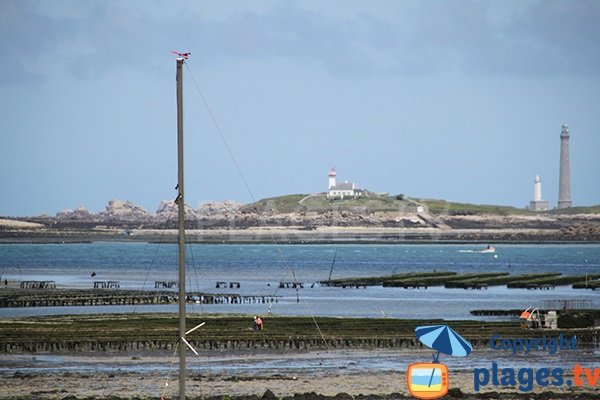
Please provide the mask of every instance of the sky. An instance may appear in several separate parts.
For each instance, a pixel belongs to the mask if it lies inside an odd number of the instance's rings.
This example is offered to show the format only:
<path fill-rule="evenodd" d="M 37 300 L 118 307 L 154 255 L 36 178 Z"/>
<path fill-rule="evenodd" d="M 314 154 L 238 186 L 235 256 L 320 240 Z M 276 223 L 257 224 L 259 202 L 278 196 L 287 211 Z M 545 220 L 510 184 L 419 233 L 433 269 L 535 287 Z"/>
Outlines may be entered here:
<path fill-rule="evenodd" d="M 557 205 L 561 125 L 566 122 L 570 131 L 571 187 L 573 206 L 600 204 L 600 46 L 600 1 L 462 1 L 309 1 L 64 1 L 0 0 L 0 216 L 54 215 L 60 210 L 83 206 L 93 212 L 102 211 L 111 199 L 128 200 L 154 213 L 160 202 L 176 196 L 176 132 L 175 57 L 170 50 L 192 52 L 184 70 L 186 200 L 193 208 L 206 201 L 234 200 L 243 203 L 274 196 L 327 191 L 327 171 L 335 165 L 338 180 L 349 180 L 370 191 L 463 202 L 524 207 L 532 199 L 535 174 L 541 175 L 543 199 Z"/>

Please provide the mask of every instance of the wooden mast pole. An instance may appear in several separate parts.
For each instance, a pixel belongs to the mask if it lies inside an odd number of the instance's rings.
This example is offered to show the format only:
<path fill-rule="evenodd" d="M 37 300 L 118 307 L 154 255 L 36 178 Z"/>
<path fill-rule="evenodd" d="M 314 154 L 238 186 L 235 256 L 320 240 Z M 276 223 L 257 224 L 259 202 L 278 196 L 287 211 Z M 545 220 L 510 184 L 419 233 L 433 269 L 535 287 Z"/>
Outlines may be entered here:
<path fill-rule="evenodd" d="M 184 62 L 184 58 L 180 57 L 176 59 L 177 103 L 177 115 L 178 171 L 178 194 L 177 198 L 178 210 L 178 251 L 179 279 L 178 283 L 179 291 L 179 333 L 180 337 L 179 344 L 179 396 L 180 400 L 186 400 L 186 344 L 184 343 L 186 331 L 186 292 L 185 285 L 186 281 L 185 260 L 185 213 L 184 190 L 184 174 L 183 151 L 183 114 L 182 71 Z"/>

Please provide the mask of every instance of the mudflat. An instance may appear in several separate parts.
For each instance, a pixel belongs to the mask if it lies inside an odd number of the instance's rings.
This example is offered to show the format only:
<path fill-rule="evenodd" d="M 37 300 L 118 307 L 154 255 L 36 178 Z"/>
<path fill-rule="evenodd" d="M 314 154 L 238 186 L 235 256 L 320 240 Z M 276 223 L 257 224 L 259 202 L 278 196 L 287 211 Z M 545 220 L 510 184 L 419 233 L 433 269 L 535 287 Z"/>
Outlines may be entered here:
<path fill-rule="evenodd" d="M 407 388 L 405 368 L 409 363 L 421 361 L 428 357 L 429 352 L 411 349 L 393 351 L 361 351 L 351 352 L 338 350 L 319 352 L 259 351 L 245 352 L 201 353 L 199 357 L 189 359 L 187 389 L 189 398 L 281 398 L 288 397 L 314 399 L 327 397 L 387 399 L 411 398 Z M 95 398 L 175 398 L 177 391 L 177 364 L 175 354 L 150 354 L 141 352 L 124 354 L 68 354 L 55 358 L 42 354 L 1 355 L 0 360 L 3 366 L 0 383 L 0 399 L 24 398 L 33 399 Z M 595 387 L 586 386 L 579 388 L 566 386 L 534 387 L 532 391 L 524 392 L 515 387 L 489 385 L 478 392 L 473 391 L 474 368 L 449 365 L 449 377 L 450 397 L 469 398 L 587 399 L 598 398 L 600 391 Z M 400 362 L 382 367 L 390 358 L 396 358 Z"/>

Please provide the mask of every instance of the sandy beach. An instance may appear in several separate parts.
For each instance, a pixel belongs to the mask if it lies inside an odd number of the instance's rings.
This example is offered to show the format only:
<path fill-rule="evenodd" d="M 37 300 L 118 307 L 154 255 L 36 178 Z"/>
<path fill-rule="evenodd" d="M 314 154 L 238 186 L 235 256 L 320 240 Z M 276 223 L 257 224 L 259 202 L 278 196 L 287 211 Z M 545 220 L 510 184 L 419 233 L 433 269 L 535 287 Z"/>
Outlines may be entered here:
<path fill-rule="evenodd" d="M 405 388 L 405 377 L 403 373 L 337 374 L 319 376 L 309 371 L 292 376 L 272 375 L 258 375 L 242 378 L 222 374 L 192 375 L 187 383 L 188 395 L 193 398 L 204 397 L 227 396 L 231 397 L 256 395 L 260 397 L 269 389 L 278 397 L 292 396 L 296 394 L 313 392 L 328 396 L 334 396 L 340 393 L 347 393 L 353 396 L 361 394 L 384 395 L 394 393 L 408 394 Z M 175 397 L 177 392 L 177 381 L 165 387 L 164 377 L 151 374 L 139 374 L 129 373 L 116 375 L 103 373 L 92 376 L 78 373 L 67 373 L 60 375 L 22 375 L 12 378 L 3 379 L 0 388 L 3 398 L 19 397 L 44 399 L 63 398 L 67 396 L 103 398 L 117 396 L 122 398 L 135 397 Z M 465 372 L 454 378 L 453 387 L 467 387 L 470 379 Z"/>
<path fill-rule="evenodd" d="M 268 389 L 277 397 L 288 397 L 305 393 L 333 396 L 344 393 L 354 397 L 366 395 L 390 398 L 409 398 L 404 368 L 390 369 L 383 366 L 393 354 L 388 351 L 356 351 L 310 352 L 287 353 L 279 352 L 225 353 L 188 359 L 188 397 L 193 398 L 226 397 L 262 397 Z M 49 355 L 39 354 L 0 355 L 2 370 L 0 384 L 0 398 L 61 399 L 71 396 L 78 398 L 175 398 L 177 391 L 177 363 L 172 355 L 124 354 L 92 354 Z M 449 364 L 449 386 L 452 394 L 472 398 L 498 398 L 498 392 L 517 397 L 536 398 L 597 398 L 600 393 L 595 387 L 571 388 L 566 386 L 541 388 L 536 386 L 530 393 L 520 393 L 517 388 L 489 386 L 475 394 L 473 386 L 473 369 L 464 366 L 457 368 Z M 404 365 L 430 357 L 426 351 L 404 350 L 396 353 Z"/>

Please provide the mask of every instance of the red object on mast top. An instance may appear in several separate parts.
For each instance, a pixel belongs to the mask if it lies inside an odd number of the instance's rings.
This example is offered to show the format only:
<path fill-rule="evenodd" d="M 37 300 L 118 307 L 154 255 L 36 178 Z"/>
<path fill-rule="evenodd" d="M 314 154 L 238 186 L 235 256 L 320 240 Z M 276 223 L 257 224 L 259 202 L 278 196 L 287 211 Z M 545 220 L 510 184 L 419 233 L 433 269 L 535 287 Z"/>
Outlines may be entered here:
<path fill-rule="evenodd" d="M 175 51 L 171 51 L 171 53 L 178 55 L 178 56 L 183 58 L 186 59 L 191 55 L 191 52 L 187 52 L 183 53 Z"/>

